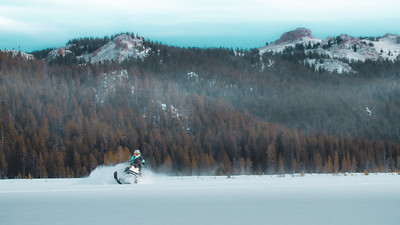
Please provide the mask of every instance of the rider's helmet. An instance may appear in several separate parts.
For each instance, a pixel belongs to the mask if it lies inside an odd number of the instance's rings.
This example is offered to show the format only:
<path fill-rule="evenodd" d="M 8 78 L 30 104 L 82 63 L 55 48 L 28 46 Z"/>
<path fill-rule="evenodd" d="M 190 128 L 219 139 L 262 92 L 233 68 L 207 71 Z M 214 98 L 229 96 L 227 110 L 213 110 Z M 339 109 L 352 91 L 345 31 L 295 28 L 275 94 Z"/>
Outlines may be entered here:
<path fill-rule="evenodd" d="M 141 155 L 140 150 L 136 149 L 134 152 L 134 154 L 135 158 L 139 157 Z"/>

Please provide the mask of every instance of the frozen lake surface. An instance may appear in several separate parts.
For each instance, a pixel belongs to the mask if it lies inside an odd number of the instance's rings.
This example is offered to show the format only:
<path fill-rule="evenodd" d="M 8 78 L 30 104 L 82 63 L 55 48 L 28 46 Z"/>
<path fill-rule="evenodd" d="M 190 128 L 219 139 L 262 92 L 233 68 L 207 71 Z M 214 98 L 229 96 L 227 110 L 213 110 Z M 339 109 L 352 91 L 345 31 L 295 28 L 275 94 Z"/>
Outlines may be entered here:
<path fill-rule="evenodd" d="M 67 225 L 86 224 L 100 225 L 129 224 L 171 224 L 175 225 L 206 224 L 230 225 L 263 224 L 325 225 L 329 224 L 396 225 L 400 224 L 400 176 L 396 174 L 357 174 L 345 176 L 341 174 L 337 176 L 322 174 L 307 174 L 303 177 L 286 175 L 285 177 L 271 176 L 234 176 L 230 178 L 209 176 L 177 177 L 160 176 L 145 170 L 143 179 L 140 184 L 119 185 L 111 178 L 115 167 L 104 167 L 95 170 L 88 178 L 74 179 L 32 179 L 0 180 L 0 225 L 16 224 L 49 225 L 63 224 Z"/>

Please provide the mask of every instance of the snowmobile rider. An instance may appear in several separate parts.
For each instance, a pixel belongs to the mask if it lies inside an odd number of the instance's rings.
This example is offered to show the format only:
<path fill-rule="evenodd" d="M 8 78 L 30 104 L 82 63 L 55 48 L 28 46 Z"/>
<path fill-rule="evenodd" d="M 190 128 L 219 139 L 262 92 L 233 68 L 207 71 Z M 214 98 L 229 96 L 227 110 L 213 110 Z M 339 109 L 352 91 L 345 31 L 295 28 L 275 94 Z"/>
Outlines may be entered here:
<path fill-rule="evenodd" d="M 141 155 L 140 150 L 137 149 L 134 151 L 134 155 L 132 156 L 130 161 L 131 165 L 133 165 L 138 168 L 139 168 L 139 172 L 140 170 L 141 172 L 142 164 L 145 164 L 145 161 Z"/>

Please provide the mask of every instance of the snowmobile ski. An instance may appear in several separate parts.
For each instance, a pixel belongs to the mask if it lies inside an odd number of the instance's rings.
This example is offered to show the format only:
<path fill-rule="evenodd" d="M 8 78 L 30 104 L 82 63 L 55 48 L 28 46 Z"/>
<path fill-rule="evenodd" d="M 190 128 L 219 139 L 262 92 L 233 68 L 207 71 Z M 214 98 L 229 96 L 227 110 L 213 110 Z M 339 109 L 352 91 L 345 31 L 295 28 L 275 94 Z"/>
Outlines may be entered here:
<path fill-rule="evenodd" d="M 119 180 L 118 175 L 116 170 L 114 173 L 114 179 L 119 183 L 117 184 L 121 184 L 123 183 Z"/>

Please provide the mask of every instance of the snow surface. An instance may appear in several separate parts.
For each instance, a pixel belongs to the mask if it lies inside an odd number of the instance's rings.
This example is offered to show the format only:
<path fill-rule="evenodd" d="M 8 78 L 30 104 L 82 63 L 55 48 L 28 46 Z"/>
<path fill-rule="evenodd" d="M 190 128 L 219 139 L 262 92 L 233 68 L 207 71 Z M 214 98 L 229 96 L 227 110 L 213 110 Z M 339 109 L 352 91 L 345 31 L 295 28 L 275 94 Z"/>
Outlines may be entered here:
<path fill-rule="evenodd" d="M 400 38 L 398 35 L 392 34 L 386 34 L 385 36 L 381 38 L 377 41 L 370 41 L 373 45 L 376 51 L 381 54 L 382 57 L 391 60 L 395 60 L 400 54 Z"/>
<path fill-rule="evenodd" d="M 177 177 L 162 176 L 145 169 L 143 179 L 139 184 L 125 185 L 117 185 L 112 177 L 113 171 L 122 169 L 125 165 L 118 165 L 114 167 L 98 167 L 88 178 L 74 179 L 32 179 L 0 180 L 0 225 L 20 224 L 43 225 L 66 224 L 92 224 L 96 225 L 129 224 L 172 224 L 176 225 L 203 224 L 283 224 L 310 225 L 349 224 L 354 225 L 399 224 L 400 196 L 400 176 L 396 174 L 371 174 L 367 176 L 362 174 L 342 175 L 337 176 L 322 174 L 316 175 L 307 174 L 303 177 L 287 175 L 283 177 L 275 176 L 234 176 L 230 178 L 209 176 Z"/>

